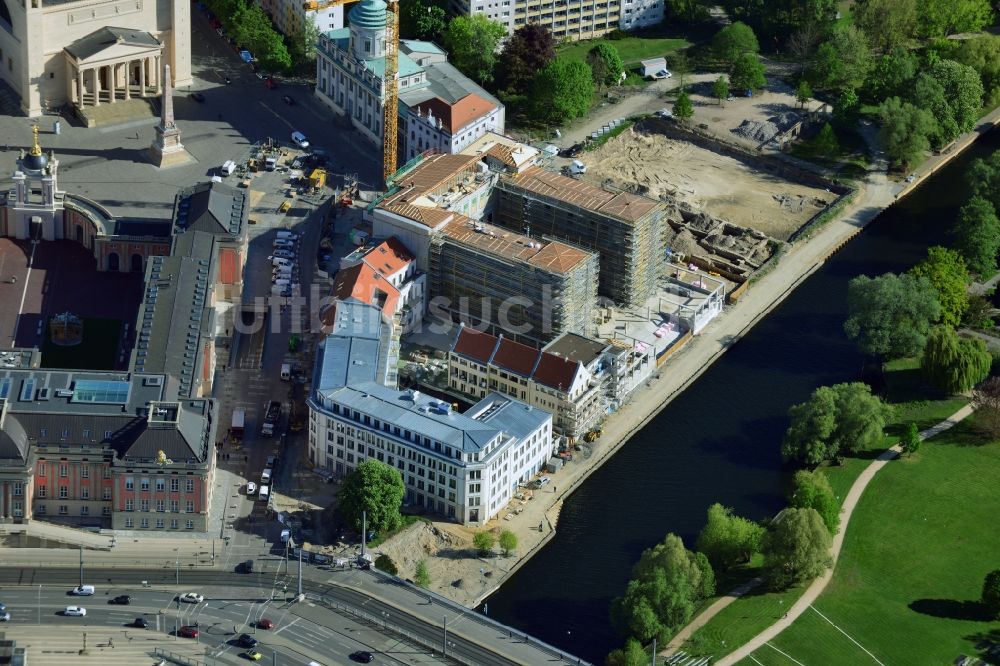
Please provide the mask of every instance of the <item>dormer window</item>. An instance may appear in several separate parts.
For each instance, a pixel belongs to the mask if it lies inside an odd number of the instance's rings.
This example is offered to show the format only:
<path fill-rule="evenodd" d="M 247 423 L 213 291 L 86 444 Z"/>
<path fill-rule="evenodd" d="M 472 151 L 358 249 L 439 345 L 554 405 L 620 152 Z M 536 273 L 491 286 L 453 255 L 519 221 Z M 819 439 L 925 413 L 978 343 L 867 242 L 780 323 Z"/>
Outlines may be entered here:
<path fill-rule="evenodd" d="M 364 49 L 365 53 L 371 53 L 372 45 L 372 41 L 369 37 L 364 40 Z"/>

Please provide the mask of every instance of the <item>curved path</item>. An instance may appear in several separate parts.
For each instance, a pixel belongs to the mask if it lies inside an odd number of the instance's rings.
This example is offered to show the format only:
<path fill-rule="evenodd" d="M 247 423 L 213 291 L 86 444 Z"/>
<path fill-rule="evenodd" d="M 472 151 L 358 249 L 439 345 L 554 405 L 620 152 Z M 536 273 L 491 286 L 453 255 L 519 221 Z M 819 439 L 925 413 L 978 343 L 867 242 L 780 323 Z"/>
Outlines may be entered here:
<path fill-rule="evenodd" d="M 812 582 L 801 597 L 789 608 L 787 614 L 735 651 L 715 662 L 721 666 L 736 663 L 750 655 L 791 625 L 816 599 L 823 591 L 832 578 L 843 543 L 844 536 L 854 509 L 866 488 L 877 472 L 899 455 L 901 448 L 897 445 L 885 451 L 862 472 L 851 487 L 843 503 L 840 529 L 833 539 L 831 550 L 833 565 L 823 575 Z M 970 415 L 974 409 L 971 405 L 967 405 L 947 419 L 920 433 L 920 439 L 926 440 L 952 427 Z"/>

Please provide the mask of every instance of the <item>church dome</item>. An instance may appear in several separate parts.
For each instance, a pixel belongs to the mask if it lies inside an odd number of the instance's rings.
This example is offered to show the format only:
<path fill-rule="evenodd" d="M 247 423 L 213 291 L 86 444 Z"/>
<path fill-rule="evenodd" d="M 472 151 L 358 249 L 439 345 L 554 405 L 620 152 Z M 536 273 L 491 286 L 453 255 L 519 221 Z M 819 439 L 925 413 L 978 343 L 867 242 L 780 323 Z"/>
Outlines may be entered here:
<path fill-rule="evenodd" d="M 28 152 L 25 156 L 22 162 L 22 167 L 26 170 L 37 171 L 41 171 L 45 169 L 48 163 L 48 157 L 43 153 L 36 154 L 33 152 Z"/>
<path fill-rule="evenodd" d="M 349 11 L 348 18 L 349 24 L 354 27 L 371 30 L 377 30 L 384 29 L 386 23 L 387 5 L 384 0 L 364 0 Z"/>

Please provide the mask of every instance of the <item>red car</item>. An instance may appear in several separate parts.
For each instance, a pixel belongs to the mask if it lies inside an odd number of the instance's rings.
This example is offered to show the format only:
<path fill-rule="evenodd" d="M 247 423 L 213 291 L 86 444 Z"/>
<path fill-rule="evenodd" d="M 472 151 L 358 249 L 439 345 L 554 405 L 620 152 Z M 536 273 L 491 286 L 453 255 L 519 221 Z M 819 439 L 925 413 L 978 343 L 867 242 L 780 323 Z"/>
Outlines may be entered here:
<path fill-rule="evenodd" d="M 188 638 L 198 638 L 199 634 L 199 630 L 195 627 L 191 626 L 181 626 L 177 632 L 178 636 Z"/>
<path fill-rule="evenodd" d="M 263 618 L 258 620 L 256 624 L 257 628 L 269 630 L 273 629 L 275 625 L 273 621 L 269 619 Z"/>

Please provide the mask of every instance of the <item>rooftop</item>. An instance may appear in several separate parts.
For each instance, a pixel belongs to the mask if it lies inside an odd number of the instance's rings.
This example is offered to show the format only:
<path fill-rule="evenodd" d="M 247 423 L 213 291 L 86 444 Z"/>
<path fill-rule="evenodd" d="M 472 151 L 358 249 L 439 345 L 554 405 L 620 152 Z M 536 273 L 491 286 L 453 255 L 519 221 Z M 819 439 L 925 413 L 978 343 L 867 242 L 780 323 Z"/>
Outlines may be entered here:
<path fill-rule="evenodd" d="M 399 298 L 399 290 L 386 279 L 384 275 L 365 262 L 363 262 L 342 270 L 337 273 L 333 289 L 333 296 L 337 299 L 343 301 L 354 299 L 378 307 L 388 318 L 395 314 Z"/>
<path fill-rule="evenodd" d="M 495 365 L 520 376 L 557 390 L 566 391 L 571 388 L 581 368 L 581 363 L 576 360 L 563 357 L 545 350 L 538 350 L 505 338 L 491 335 L 463 325 L 452 348 L 453 353 L 473 360 L 482 365 Z"/>
<path fill-rule="evenodd" d="M 543 350 L 550 353 L 573 361 L 577 361 L 587 366 L 602 355 L 608 346 L 605 342 L 591 339 L 575 333 L 568 332 L 563 334 L 545 346 Z"/>
<path fill-rule="evenodd" d="M 368 250 L 363 256 L 363 260 L 383 275 L 392 275 L 406 268 L 415 258 L 401 241 L 394 236 L 385 240 Z"/>
<path fill-rule="evenodd" d="M 464 245 L 475 248 L 485 253 L 508 260 L 526 263 L 542 270 L 554 273 L 566 273 L 591 257 L 591 253 L 565 244 L 558 241 L 546 241 L 533 239 L 495 226 L 463 218 L 450 221 L 441 230 L 446 236 Z"/>
<path fill-rule="evenodd" d="M 236 236 L 240 236 L 246 227 L 249 210 L 246 191 L 222 183 L 206 182 L 180 190 L 175 198 L 174 217 L 175 230 L 178 234 L 188 230 L 195 230 L 208 233 Z"/>
<path fill-rule="evenodd" d="M 474 93 L 470 93 L 452 104 L 438 97 L 432 97 L 423 100 L 416 105 L 416 112 L 419 117 L 429 118 L 433 117 L 441 122 L 443 129 L 452 134 L 457 134 L 474 121 L 496 110 L 497 106 Z"/>
<path fill-rule="evenodd" d="M 336 303 L 332 309 L 329 324 L 332 328 L 330 334 L 320 343 L 317 355 L 314 390 L 324 395 L 341 387 L 350 384 L 381 381 L 380 375 L 384 370 L 379 360 L 387 354 L 383 342 L 383 322 L 378 308 L 364 303 L 347 301 Z"/>
<path fill-rule="evenodd" d="M 85 60 L 117 44 L 124 44 L 129 46 L 153 48 L 161 46 L 160 42 L 148 32 L 125 28 L 112 27 L 108 26 L 99 29 L 73 42 L 64 48 L 68 53 L 79 60 Z"/>
<path fill-rule="evenodd" d="M 448 188 L 458 179 L 465 178 L 474 179 L 476 166 L 480 159 L 477 155 L 455 154 L 436 154 L 425 159 L 408 171 L 398 177 L 396 184 L 399 190 L 384 199 L 383 206 L 393 203 L 413 203 L 429 195 L 433 195 L 443 188 Z M 424 205 L 433 206 L 434 202 L 425 199 Z"/>
<path fill-rule="evenodd" d="M 547 171 L 536 166 L 529 168 L 522 173 L 509 176 L 502 181 L 532 193 L 549 197 L 586 210 L 596 212 L 630 223 L 635 223 L 653 211 L 663 207 L 662 203 L 652 199 L 622 192 L 609 192 L 576 179 Z"/>

